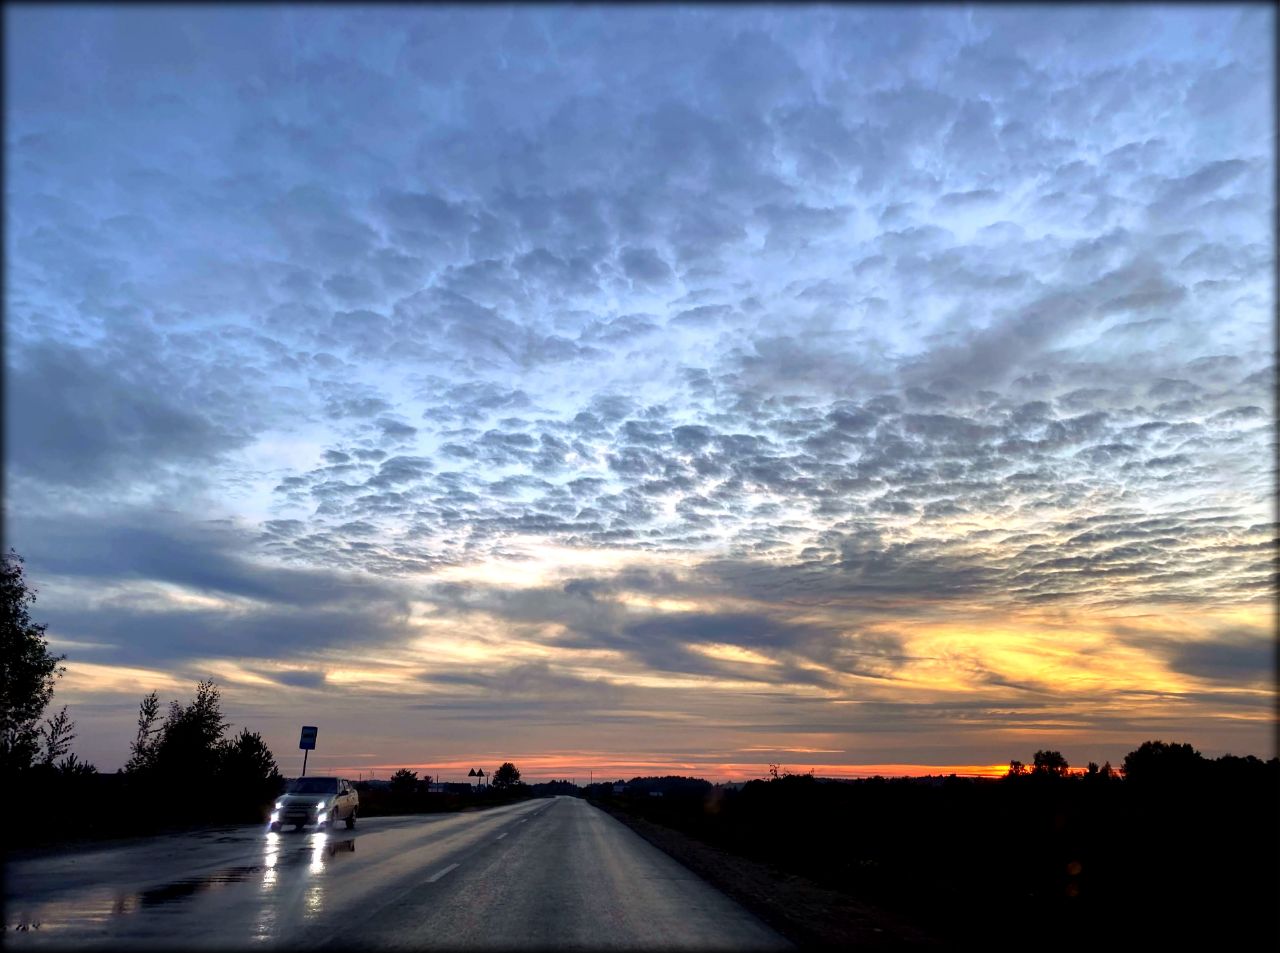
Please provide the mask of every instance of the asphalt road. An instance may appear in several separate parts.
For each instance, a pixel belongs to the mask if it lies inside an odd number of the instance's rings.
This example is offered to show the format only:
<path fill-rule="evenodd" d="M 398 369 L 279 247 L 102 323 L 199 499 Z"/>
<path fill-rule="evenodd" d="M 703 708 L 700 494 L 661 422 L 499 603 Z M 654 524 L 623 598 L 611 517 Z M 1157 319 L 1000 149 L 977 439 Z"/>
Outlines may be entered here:
<path fill-rule="evenodd" d="M 578 798 L 561 797 L 460 814 L 361 819 L 355 831 L 269 833 L 256 825 L 138 840 L 77 851 L 10 856 L 5 868 L 5 947 L 29 947 L 401 948 L 562 949 L 566 948 L 781 949 L 790 945 L 751 914 L 609 816 Z"/>

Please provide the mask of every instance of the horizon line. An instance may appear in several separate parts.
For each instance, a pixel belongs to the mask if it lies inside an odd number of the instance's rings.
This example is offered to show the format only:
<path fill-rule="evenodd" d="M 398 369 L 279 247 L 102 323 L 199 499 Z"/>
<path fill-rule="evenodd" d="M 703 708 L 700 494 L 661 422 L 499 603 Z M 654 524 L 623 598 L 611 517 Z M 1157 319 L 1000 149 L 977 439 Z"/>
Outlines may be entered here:
<path fill-rule="evenodd" d="M 612 765 L 568 765 L 562 768 L 543 765 L 521 770 L 521 779 L 527 783 L 542 783 L 550 781 L 568 781 L 584 787 L 595 774 L 601 775 L 598 783 L 644 777 L 676 776 L 697 778 L 715 783 L 732 783 L 769 779 L 768 766 L 727 763 L 712 765 L 694 765 L 685 763 L 619 762 Z M 802 764 L 791 767 L 779 764 L 779 776 L 812 774 L 816 778 L 847 780 L 880 777 L 949 777 L 995 778 L 1004 776 L 1009 770 L 1009 763 L 976 765 L 893 763 L 841 765 Z M 434 781 L 453 782 L 467 780 L 467 770 L 480 766 L 488 774 L 506 760 L 521 768 L 519 758 L 504 758 L 490 766 L 486 761 L 437 763 L 419 762 L 325 767 L 323 772 L 353 778 L 363 774 L 363 780 L 386 780 L 398 770 L 407 769 Z"/>

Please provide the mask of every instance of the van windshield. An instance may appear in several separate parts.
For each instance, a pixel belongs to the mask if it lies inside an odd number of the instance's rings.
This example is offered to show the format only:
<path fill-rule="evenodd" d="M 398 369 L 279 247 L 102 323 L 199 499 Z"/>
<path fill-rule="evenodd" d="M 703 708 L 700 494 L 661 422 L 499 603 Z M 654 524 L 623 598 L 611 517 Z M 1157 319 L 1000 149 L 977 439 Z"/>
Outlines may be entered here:
<path fill-rule="evenodd" d="M 294 794 L 333 794 L 338 792 L 338 778 L 313 777 L 309 778 L 305 777 L 292 780 L 288 785 L 287 793 Z"/>

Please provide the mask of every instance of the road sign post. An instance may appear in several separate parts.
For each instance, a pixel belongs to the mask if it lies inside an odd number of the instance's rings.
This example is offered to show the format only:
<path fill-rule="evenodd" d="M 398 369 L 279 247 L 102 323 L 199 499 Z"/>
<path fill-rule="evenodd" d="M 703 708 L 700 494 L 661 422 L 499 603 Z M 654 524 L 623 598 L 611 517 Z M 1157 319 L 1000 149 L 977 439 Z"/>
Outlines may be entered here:
<path fill-rule="evenodd" d="M 315 750 L 318 731 L 317 726 L 303 726 L 301 732 L 299 748 L 304 751 L 304 760 L 302 772 L 302 776 L 305 776 L 306 771 L 307 759 L 310 750 Z"/>

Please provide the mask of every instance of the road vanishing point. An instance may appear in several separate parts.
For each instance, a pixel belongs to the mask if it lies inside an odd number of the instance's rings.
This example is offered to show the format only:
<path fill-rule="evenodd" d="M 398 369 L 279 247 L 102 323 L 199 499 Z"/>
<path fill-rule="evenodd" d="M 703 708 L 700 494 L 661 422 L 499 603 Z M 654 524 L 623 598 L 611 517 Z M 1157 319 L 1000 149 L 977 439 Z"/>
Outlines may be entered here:
<path fill-rule="evenodd" d="M 5 870 L 5 945 L 10 948 L 284 948 L 695 949 L 758 950 L 791 948 L 782 936 L 609 815 L 576 797 L 555 797 L 467 813 L 359 819 L 356 830 L 267 833 L 263 826 L 231 827 L 61 851 L 47 850 L 10 855 Z"/>

